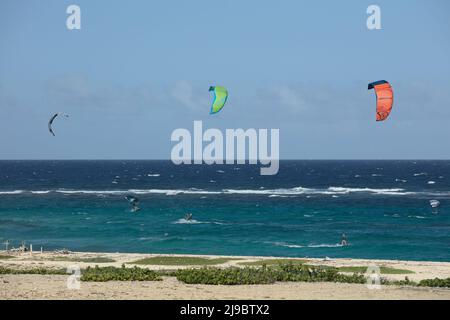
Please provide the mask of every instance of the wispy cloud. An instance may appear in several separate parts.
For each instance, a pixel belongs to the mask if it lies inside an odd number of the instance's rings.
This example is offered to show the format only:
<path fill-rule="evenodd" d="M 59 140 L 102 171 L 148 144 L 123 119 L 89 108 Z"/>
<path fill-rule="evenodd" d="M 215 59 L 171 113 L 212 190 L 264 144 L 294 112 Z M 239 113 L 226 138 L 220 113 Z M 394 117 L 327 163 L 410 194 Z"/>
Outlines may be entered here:
<path fill-rule="evenodd" d="M 199 92 L 201 90 L 195 90 L 190 82 L 182 80 L 184 81 L 179 81 L 175 84 L 170 92 L 172 97 L 178 105 L 184 106 L 188 108 L 193 111 L 197 111 L 202 109 L 206 109 L 208 105 L 208 94 L 205 89 L 203 94 Z"/>

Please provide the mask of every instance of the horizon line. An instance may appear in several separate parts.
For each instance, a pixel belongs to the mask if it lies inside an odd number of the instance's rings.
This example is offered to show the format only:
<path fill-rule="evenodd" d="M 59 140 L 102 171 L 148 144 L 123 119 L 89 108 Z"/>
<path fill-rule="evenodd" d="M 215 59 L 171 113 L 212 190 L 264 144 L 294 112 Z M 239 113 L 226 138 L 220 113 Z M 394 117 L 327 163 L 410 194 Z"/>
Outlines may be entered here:
<path fill-rule="evenodd" d="M 275 159 L 281 161 L 450 161 L 450 158 L 386 158 L 384 159 L 370 158 L 310 158 L 287 158 L 283 159 Z M 59 158 L 54 159 L 44 158 L 40 159 L 36 158 L 37 159 L 0 159 L 0 161 L 168 161 L 172 162 L 172 159 L 155 159 L 131 158 L 127 159 L 119 158 L 110 159 L 98 158 L 90 159 L 82 158 L 78 159 L 74 158 L 69 159 Z M 224 163 L 220 164 L 213 163 L 216 165 L 228 165 L 225 163 L 226 159 L 222 159 Z M 249 160 L 250 159 L 245 159 L 247 165 Z M 199 164 L 191 163 L 191 165 L 197 165 Z M 238 163 L 234 163 L 232 164 L 238 165 Z M 193 161 L 196 159 L 190 159 Z M 236 162 L 237 160 L 233 161 Z"/>

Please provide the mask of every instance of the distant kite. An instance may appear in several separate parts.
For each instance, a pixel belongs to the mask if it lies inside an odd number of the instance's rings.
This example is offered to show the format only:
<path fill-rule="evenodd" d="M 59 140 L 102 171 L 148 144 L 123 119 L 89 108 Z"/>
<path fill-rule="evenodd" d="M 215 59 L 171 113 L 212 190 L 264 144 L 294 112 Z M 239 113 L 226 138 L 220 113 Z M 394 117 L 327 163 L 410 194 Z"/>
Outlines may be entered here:
<path fill-rule="evenodd" d="M 211 86 L 208 91 L 212 91 L 214 93 L 214 97 L 211 108 L 210 113 L 210 114 L 214 114 L 219 112 L 224 106 L 227 100 L 228 96 L 228 92 L 226 88 L 221 86 Z"/>
<path fill-rule="evenodd" d="M 437 200 L 430 200 L 430 204 L 432 208 L 438 208 L 440 206 L 440 202 Z"/>
<path fill-rule="evenodd" d="M 376 117 L 376 121 L 382 121 L 386 120 L 391 112 L 393 104 L 393 91 L 391 85 L 385 80 L 375 82 L 368 84 L 368 90 L 375 89 L 377 100 L 376 111 L 377 109 Z"/>
<path fill-rule="evenodd" d="M 55 119 L 59 116 L 63 116 L 67 118 L 69 117 L 69 115 L 62 113 L 57 113 L 53 115 L 50 119 L 48 123 L 48 128 L 50 133 L 51 133 L 54 137 L 55 135 L 53 131 L 52 125 Z"/>

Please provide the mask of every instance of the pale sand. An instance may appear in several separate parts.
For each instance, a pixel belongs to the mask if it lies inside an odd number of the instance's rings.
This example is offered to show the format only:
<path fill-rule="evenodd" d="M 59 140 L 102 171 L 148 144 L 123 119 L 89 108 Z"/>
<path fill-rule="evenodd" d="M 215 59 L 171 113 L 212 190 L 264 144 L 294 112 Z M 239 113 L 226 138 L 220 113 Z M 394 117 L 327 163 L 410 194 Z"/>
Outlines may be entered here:
<path fill-rule="evenodd" d="M 67 277 L 58 275 L 0 275 L 0 299 L 450 299 L 450 289 L 412 288 L 414 287 L 384 286 L 379 290 L 369 289 L 365 285 L 355 284 L 325 283 L 279 283 L 268 285 L 246 285 L 232 286 L 190 285 L 184 284 L 171 277 L 166 278 L 162 281 L 148 282 L 109 282 L 103 283 L 81 282 L 81 290 L 69 290 L 66 285 Z M 73 253 L 66 255 L 56 253 L 47 252 L 43 253 L 28 253 L 16 254 L 14 259 L 0 260 L 0 266 L 15 268 L 66 268 L 72 265 L 76 265 L 82 268 L 95 265 L 120 267 L 123 263 L 128 263 L 135 260 L 159 255 L 149 254 L 102 253 Z M 363 266 L 376 265 L 410 270 L 416 272 L 412 274 L 382 275 L 391 280 L 402 280 L 406 276 L 413 281 L 434 278 L 450 278 L 450 262 L 426 262 L 358 259 L 335 259 L 328 261 L 307 258 L 309 264 L 337 266 Z M 72 258 L 103 257 L 114 259 L 114 263 L 87 263 L 67 261 L 50 261 L 57 256 L 63 256 Z M 239 262 L 266 259 L 271 257 L 233 257 L 228 258 L 236 258 L 241 260 L 233 260 L 217 266 L 224 267 L 235 265 Z M 150 266 L 139 266 L 154 269 L 174 269 L 185 268 L 189 266 Z M 196 255 L 196 257 L 216 258 L 225 256 L 214 256 Z M 186 255 L 168 255 L 163 256 L 188 256 Z"/>
<path fill-rule="evenodd" d="M 368 289 L 365 285 L 357 284 L 323 283 L 278 283 L 267 285 L 240 285 L 236 286 L 192 285 L 183 284 L 172 277 L 166 278 L 162 281 L 147 282 L 120 282 L 114 281 L 102 283 L 82 282 L 79 290 L 69 290 L 66 286 L 67 277 L 51 275 L 2 275 L 0 279 L 0 299 L 156 299 L 160 300 L 169 299 L 187 299 L 192 300 L 219 299 L 319 299 L 419 299 L 450 299 L 450 290 L 438 289 L 385 286 L 378 290 L 374 289 Z"/>

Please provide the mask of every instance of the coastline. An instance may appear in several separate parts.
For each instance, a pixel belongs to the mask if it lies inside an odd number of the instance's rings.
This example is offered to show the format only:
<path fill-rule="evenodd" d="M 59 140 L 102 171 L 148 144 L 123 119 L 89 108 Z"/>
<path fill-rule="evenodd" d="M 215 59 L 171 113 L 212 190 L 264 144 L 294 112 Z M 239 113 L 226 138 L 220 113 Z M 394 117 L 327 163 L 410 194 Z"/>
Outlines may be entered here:
<path fill-rule="evenodd" d="M 129 281 L 81 282 L 80 290 L 67 290 L 67 275 L 1 274 L 0 279 L 0 299 L 450 299 L 450 288 L 436 288 L 401 286 L 395 285 L 383 286 L 378 290 L 369 289 L 363 284 L 320 282 L 315 283 L 295 282 L 287 282 L 263 285 L 212 285 L 186 284 L 179 281 L 174 277 L 165 276 L 162 281 Z M 120 267 L 124 264 L 128 267 L 133 267 L 136 260 L 152 258 L 190 258 L 221 259 L 218 263 L 210 266 L 219 267 L 242 266 L 246 263 L 253 263 L 265 260 L 269 263 L 272 259 L 291 261 L 298 260 L 313 265 L 339 267 L 361 267 L 376 266 L 410 271 L 408 273 L 382 274 L 388 280 L 404 280 L 406 276 L 413 281 L 436 278 L 450 278 L 450 262 L 354 259 L 282 258 L 278 257 L 166 254 L 78 252 L 63 253 L 55 251 L 39 253 L 8 253 L 14 257 L 7 259 L 0 259 L 0 267 L 19 269 L 41 268 L 54 269 L 62 269 L 76 265 L 82 269 L 97 265 L 103 267 L 109 266 Z M 171 270 L 200 267 L 200 265 L 138 264 L 139 268 L 147 268 L 153 270 Z M 94 259 L 104 258 L 107 262 L 85 262 Z M 0 251 L 0 255 L 6 255 L 5 251 Z"/>

